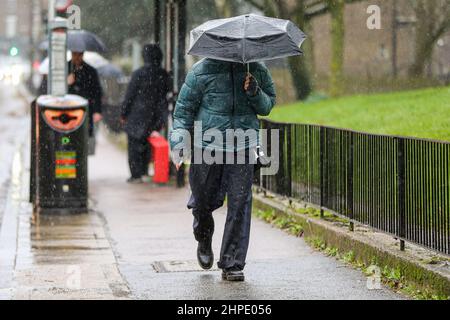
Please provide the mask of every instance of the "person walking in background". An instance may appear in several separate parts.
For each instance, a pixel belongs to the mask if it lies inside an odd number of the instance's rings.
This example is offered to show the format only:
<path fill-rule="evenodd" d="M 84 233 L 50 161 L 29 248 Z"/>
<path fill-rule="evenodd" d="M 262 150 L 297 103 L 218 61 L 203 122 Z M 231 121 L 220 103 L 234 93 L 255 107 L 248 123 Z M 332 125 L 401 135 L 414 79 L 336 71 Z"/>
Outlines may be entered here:
<path fill-rule="evenodd" d="M 163 54 L 159 46 L 151 44 L 152 45 L 145 45 L 142 53 L 145 65 L 133 73 L 132 77 L 127 90 L 121 113 L 121 120 L 128 138 L 128 157 L 131 176 L 127 181 L 134 184 L 143 182 L 142 178 L 148 177 L 148 164 L 150 160 L 150 148 L 147 139 L 153 131 L 160 131 L 164 125 L 167 116 L 168 106 L 167 95 L 171 88 L 170 76 L 162 67 Z"/>
<path fill-rule="evenodd" d="M 95 130 L 94 125 L 102 120 L 102 96 L 103 94 L 98 74 L 96 69 L 88 64 L 83 60 L 84 54 L 83 52 L 72 52 L 72 58 L 69 63 L 68 90 L 69 94 L 73 94 L 78 95 L 88 100 L 89 104 L 89 154 L 92 155 L 95 153 Z"/>
<path fill-rule="evenodd" d="M 247 65 L 239 63 L 227 62 L 210 59 L 203 59 L 192 68 L 188 75 L 179 95 L 174 114 L 174 121 L 170 139 L 173 156 L 187 149 L 185 135 L 194 129 L 194 122 L 202 122 L 202 134 L 211 129 L 217 129 L 223 136 L 222 142 L 197 141 L 194 137 L 194 148 L 202 151 L 207 150 L 211 153 L 223 152 L 222 159 L 235 158 L 240 154 L 245 154 L 245 164 L 216 163 L 208 164 L 202 156 L 201 163 L 196 163 L 193 157 L 191 163 L 189 177 L 192 194 L 187 207 L 192 210 L 194 218 L 193 228 L 195 238 L 198 242 L 197 257 L 200 266 L 205 269 L 211 268 L 214 261 L 212 242 L 214 227 L 213 211 L 221 207 L 226 195 L 228 208 L 218 267 L 222 270 L 222 279 L 230 281 L 244 281 L 244 270 L 249 241 L 252 200 L 252 185 L 254 174 L 254 166 L 249 158 L 254 149 L 258 147 L 257 133 L 243 144 L 237 143 L 225 143 L 228 130 L 253 130 L 258 133 L 259 126 L 258 115 L 268 115 L 275 104 L 276 96 L 272 78 L 267 68 L 261 63 L 251 63 L 247 73 Z M 179 168 L 181 163 L 174 163 Z"/>

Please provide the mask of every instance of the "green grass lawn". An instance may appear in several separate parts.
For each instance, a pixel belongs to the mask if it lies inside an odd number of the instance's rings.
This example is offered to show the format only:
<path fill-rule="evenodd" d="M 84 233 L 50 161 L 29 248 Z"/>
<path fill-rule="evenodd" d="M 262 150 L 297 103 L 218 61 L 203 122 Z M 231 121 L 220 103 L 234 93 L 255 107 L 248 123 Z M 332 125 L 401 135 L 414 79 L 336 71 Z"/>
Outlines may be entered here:
<path fill-rule="evenodd" d="M 284 122 L 292 122 L 323 125 L 344 128 L 348 128 L 359 131 L 374 133 L 418 137 L 450 141 L 450 86 L 437 88 L 384 94 L 352 96 L 307 103 L 298 103 L 290 105 L 276 106 L 269 118 L 275 121 Z"/>

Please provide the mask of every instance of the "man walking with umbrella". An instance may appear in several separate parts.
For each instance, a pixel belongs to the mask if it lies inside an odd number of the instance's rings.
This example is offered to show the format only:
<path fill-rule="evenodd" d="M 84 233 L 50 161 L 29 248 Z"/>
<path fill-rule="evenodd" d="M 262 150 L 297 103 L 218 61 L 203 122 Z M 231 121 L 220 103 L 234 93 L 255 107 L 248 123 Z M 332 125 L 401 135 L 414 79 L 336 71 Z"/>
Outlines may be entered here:
<path fill-rule="evenodd" d="M 78 95 L 83 97 L 89 101 L 89 154 L 95 154 L 95 129 L 94 124 L 102 120 L 102 89 L 97 71 L 83 60 L 84 52 L 88 51 L 101 53 L 106 52 L 106 47 L 100 38 L 88 31 L 84 30 L 70 30 L 68 33 L 68 38 L 67 42 L 68 48 L 72 53 L 72 59 L 69 63 L 69 74 L 68 79 L 69 93 Z"/>
<path fill-rule="evenodd" d="M 68 84 L 68 93 L 78 95 L 89 101 L 89 154 L 94 154 L 95 150 L 95 135 L 94 124 L 102 120 L 102 90 L 98 74 L 95 68 L 91 66 L 84 61 L 84 52 L 88 51 L 101 53 L 106 51 L 106 47 L 100 38 L 88 31 L 84 30 L 69 30 L 67 37 L 67 48 L 72 54 L 72 58 L 68 65 L 69 75 L 67 80 Z M 47 79 L 44 78 L 40 89 L 43 94 L 47 89 Z M 48 49 L 49 45 L 47 40 L 39 46 L 43 49 Z"/>
<path fill-rule="evenodd" d="M 95 68 L 86 63 L 83 59 L 84 52 L 76 52 L 72 51 L 72 59 L 69 63 L 69 75 L 68 77 L 69 93 L 81 96 L 89 101 L 89 135 L 90 139 L 89 144 L 89 154 L 93 154 L 95 149 L 95 139 L 94 124 L 102 120 L 102 89 L 100 83 L 98 74 Z"/>
<path fill-rule="evenodd" d="M 222 206 L 226 195 L 228 208 L 218 267 L 222 270 L 222 279 L 230 281 L 243 281 L 245 264 L 249 241 L 252 201 L 252 185 L 254 174 L 254 162 L 250 160 L 254 149 L 258 147 L 257 134 L 247 136 L 243 144 L 236 141 L 224 143 L 230 130 L 234 132 L 258 132 L 259 124 L 257 117 L 268 115 L 275 104 L 276 96 L 272 78 L 267 68 L 257 61 L 302 53 L 299 48 L 304 34 L 290 22 L 251 15 L 227 19 L 212 20 L 191 31 L 191 47 L 188 53 L 206 57 L 195 65 L 189 73 L 179 95 L 174 114 L 174 121 L 170 139 L 173 158 L 177 158 L 177 154 L 186 150 L 186 145 L 190 139 L 185 137 L 194 129 L 194 124 L 201 123 L 203 136 L 208 130 L 213 129 L 220 132 L 224 138 L 208 142 L 194 137 L 194 153 L 224 154 L 221 159 L 235 159 L 243 155 L 244 162 L 211 163 L 193 156 L 189 176 L 192 194 L 188 204 L 194 215 L 193 229 L 195 238 L 198 242 L 197 257 L 200 266 L 205 269 L 212 268 L 214 257 L 211 246 L 214 227 L 213 211 Z M 175 160 L 177 169 L 182 162 Z"/>

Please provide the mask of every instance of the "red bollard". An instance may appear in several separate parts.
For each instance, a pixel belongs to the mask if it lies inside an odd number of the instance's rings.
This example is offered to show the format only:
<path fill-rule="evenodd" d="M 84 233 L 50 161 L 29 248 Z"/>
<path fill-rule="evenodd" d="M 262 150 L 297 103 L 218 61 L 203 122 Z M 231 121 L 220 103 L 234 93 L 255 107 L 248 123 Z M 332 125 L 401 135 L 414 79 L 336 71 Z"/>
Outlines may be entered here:
<path fill-rule="evenodd" d="M 148 138 L 148 140 L 152 149 L 152 156 L 154 163 L 154 172 L 153 183 L 167 183 L 169 180 L 169 145 L 167 141 L 163 136 L 157 135 L 153 135 Z"/>

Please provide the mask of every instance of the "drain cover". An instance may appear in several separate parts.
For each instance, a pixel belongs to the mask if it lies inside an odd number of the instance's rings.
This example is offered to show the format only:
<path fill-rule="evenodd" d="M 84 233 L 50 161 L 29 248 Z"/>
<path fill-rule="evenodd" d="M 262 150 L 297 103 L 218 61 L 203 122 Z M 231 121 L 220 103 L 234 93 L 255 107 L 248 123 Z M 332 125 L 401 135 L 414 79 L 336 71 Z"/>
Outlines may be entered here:
<path fill-rule="evenodd" d="M 197 261 L 158 261 L 153 263 L 153 266 L 156 271 L 156 272 L 161 273 L 184 272 L 196 272 L 205 271 L 199 266 Z M 218 271 L 218 269 L 214 267 L 211 269 L 207 271 Z"/>

